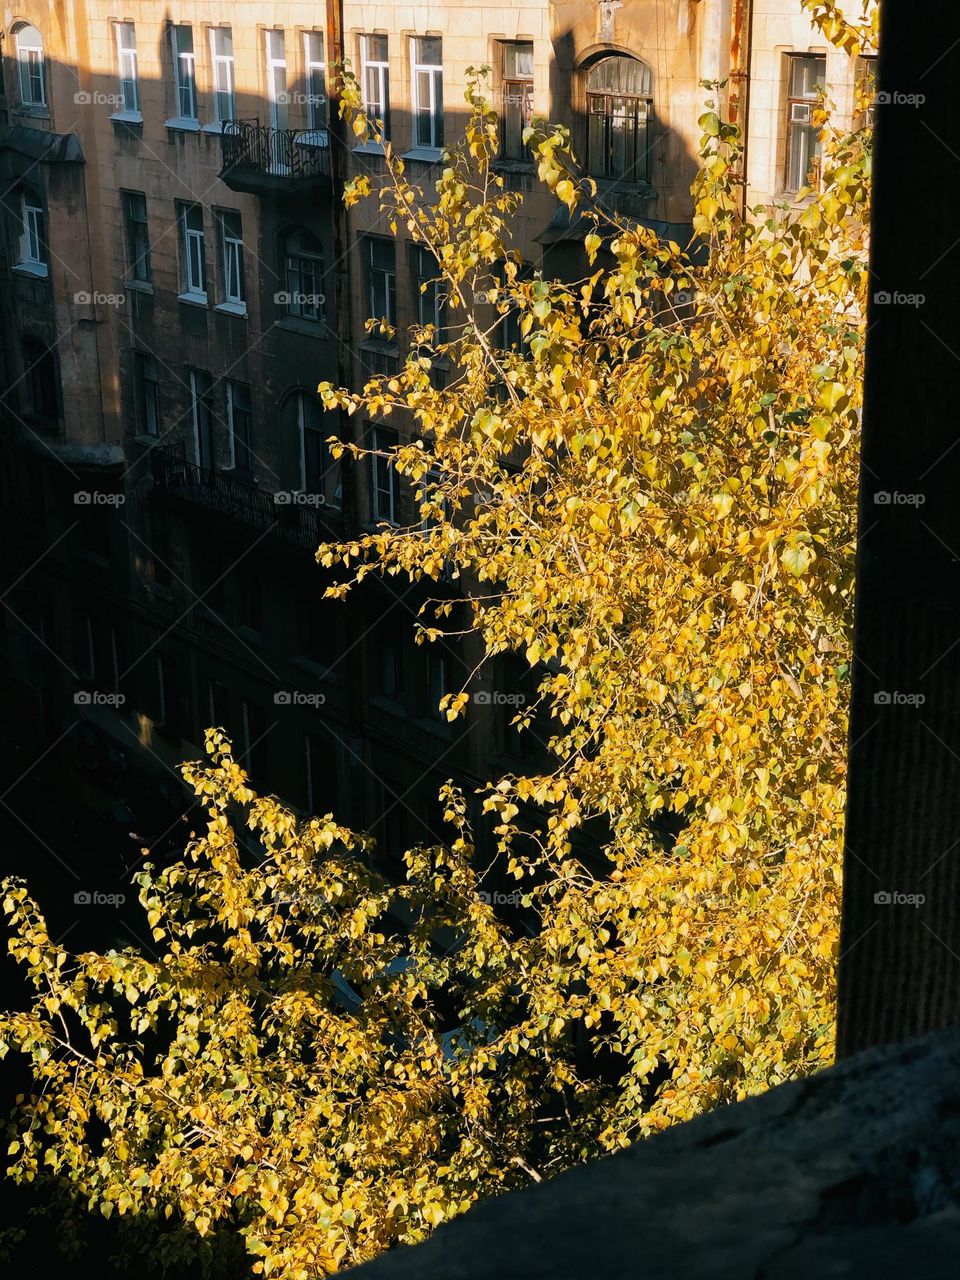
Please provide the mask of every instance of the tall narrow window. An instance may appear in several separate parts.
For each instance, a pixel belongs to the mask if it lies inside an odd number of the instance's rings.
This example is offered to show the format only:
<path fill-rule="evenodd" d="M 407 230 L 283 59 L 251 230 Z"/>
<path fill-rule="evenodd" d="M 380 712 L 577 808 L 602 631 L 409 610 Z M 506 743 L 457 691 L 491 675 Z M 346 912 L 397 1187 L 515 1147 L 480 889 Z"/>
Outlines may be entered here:
<path fill-rule="evenodd" d="M 242 701 L 242 719 L 244 754 L 243 759 L 244 766 L 257 782 L 263 783 L 266 779 L 268 771 L 267 739 L 268 728 L 262 706 L 247 700 Z"/>
<path fill-rule="evenodd" d="M 22 350 L 24 372 L 23 385 L 26 401 L 24 408 L 27 415 L 40 420 L 46 425 L 53 425 L 59 418 L 59 380 L 55 355 L 39 341 L 30 338 L 23 341 Z"/>
<path fill-rule="evenodd" d="M 323 271 L 322 245 L 313 233 L 305 229 L 296 229 L 287 234 L 285 245 L 286 303 L 290 315 L 319 323 L 324 319 Z"/>
<path fill-rule="evenodd" d="M 135 378 L 137 398 L 137 428 L 140 434 L 154 438 L 159 437 L 161 416 L 160 405 L 160 383 L 155 359 L 146 353 L 137 350 L 134 354 Z"/>
<path fill-rule="evenodd" d="M 439 264 L 433 254 L 422 246 L 416 246 L 416 279 L 419 322 L 421 326 L 434 326 L 434 342 L 445 342 L 445 313 L 444 296 L 441 285 Z"/>
<path fill-rule="evenodd" d="M 531 123 L 533 115 L 533 42 L 502 42 L 501 47 L 502 56 L 501 71 L 501 155 L 506 159 L 530 159 L 523 145 L 523 132 Z"/>
<path fill-rule="evenodd" d="M 440 710 L 440 701 L 448 691 L 447 665 L 445 656 L 435 642 L 427 652 L 427 694 L 428 700 L 427 711 L 431 718 L 438 719 L 446 722 L 445 713 Z"/>
<path fill-rule="evenodd" d="M 249 474 L 253 472 L 253 460 L 252 443 L 253 421 L 250 387 L 245 384 L 228 380 L 227 385 L 227 411 L 233 464 L 237 470 Z"/>
<path fill-rule="evenodd" d="M 214 430 L 214 414 L 211 377 L 207 372 L 192 368 L 189 372 L 191 399 L 191 413 L 194 437 L 196 463 L 204 472 L 213 472 L 215 465 Z"/>
<path fill-rule="evenodd" d="M 386 322 L 392 328 L 396 323 L 396 278 L 394 242 L 380 237 L 367 237 L 367 264 L 368 318 Z"/>
<path fill-rule="evenodd" d="M 285 34 L 283 30 L 266 30 L 265 35 L 265 47 L 267 90 L 271 126 L 276 129 L 287 129 L 288 120 L 287 68 L 285 50 Z"/>
<path fill-rule="evenodd" d="M 327 124 L 326 71 L 324 57 L 324 38 L 322 32 L 308 31 L 304 33 L 304 64 L 307 101 L 307 120 L 309 129 L 325 129 Z"/>
<path fill-rule="evenodd" d="M 195 61 L 192 26 L 186 25 L 175 25 L 171 29 L 177 116 L 182 120 L 193 121 L 197 120 L 197 109 Z"/>
<path fill-rule="evenodd" d="M 122 203 L 127 251 L 128 278 L 132 281 L 147 285 L 151 280 L 151 265 L 148 220 L 146 198 L 143 193 L 124 191 L 122 195 Z"/>
<path fill-rule="evenodd" d="M 645 63 L 623 54 L 603 58 L 591 67 L 587 75 L 588 153 L 589 170 L 592 176 L 630 182 L 647 181 L 649 173 L 649 128 L 652 111 L 652 73 Z"/>
<path fill-rule="evenodd" d="M 236 115 L 233 44 L 232 31 L 230 27 L 213 27 L 210 33 L 215 112 L 217 122 L 221 124 L 234 119 Z"/>
<path fill-rule="evenodd" d="M 206 302 L 206 263 L 203 210 L 200 204 L 180 204 L 179 209 L 180 215 L 181 247 L 183 282 L 183 296 L 199 301 Z"/>
<path fill-rule="evenodd" d="M 398 507 L 397 473 L 392 458 L 392 453 L 398 442 L 398 437 L 395 431 L 376 426 L 373 431 L 372 477 L 373 481 L 373 512 L 375 520 L 386 521 L 393 524 L 397 523 Z"/>
<path fill-rule="evenodd" d="M 433 149 L 442 148 L 443 141 L 442 40 L 438 37 L 414 37 L 412 41 L 412 79 L 415 129 L 414 138 L 416 146 Z"/>
<path fill-rule="evenodd" d="M 382 122 L 383 139 L 389 139 L 389 80 L 388 39 L 386 35 L 362 35 L 360 39 L 361 57 L 361 82 L 363 105 L 367 115 Z"/>
<path fill-rule="evenodd" d="M 48 254 L 46 241 L 44 212 L 38 196 L 30 190 L 24 190 L 21 195 L 21 231 L 19 247 L 18 267 L 37 276 L 48 276 Z"/>
<path fill-rule="evenodd" d="M 139 115 L 140 107 L 135 26 L 130 22 L 118 22 L 115 26 L 121 99 L 123 112 L 134 115 Z"/>
<path fill-rule="evenodd" d="M 826 60 L 824 56 L 791 55 L 788 60 L 788 90 L 786 127 L 787 143 L 785 189 L 795 193 L 815 180 L 821 152 L 819 131 L 813 122 L 813 114 L 816 107 L 819 93 L 825 82 Z"/>
<path fill-rule="evenodd" d="M 225 303 L 235 308 L 245 310 L 244 262 L 241 215 L 239 211 L 229 210 L 218 211 L 218 218 L 222 264 L 223 294 Z"/>
<path fill-rule="evenodd" d="M 21 105 L 37 108 L 46 106 L 46 87 L 44 51 L 42 39 L 38 30 L 33 25 L 25 24 L 16 29 L 14 37 L 19 76 L 19 84 Z"/>
<path fill-rule="evenodd" d="M 335 418 L 326 414 L 318 400 L 307 392 L 299 392 L 297 407 L 299 433 L 300 437 L 301 487 L 304 492 L 323 496 L 326 505 L 339 509 L 342 500 L 339 462 L 332 458 L 327 439 L 335 433 Z"/>

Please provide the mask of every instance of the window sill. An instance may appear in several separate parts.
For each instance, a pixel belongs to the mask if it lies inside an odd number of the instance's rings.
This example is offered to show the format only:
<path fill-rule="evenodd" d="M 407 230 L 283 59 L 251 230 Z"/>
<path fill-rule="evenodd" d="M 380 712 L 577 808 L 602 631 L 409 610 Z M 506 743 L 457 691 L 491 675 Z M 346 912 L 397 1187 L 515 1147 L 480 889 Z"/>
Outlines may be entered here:
<path fill-rule="evenodd" d="M 402 155 L 403 160 L 413 160 L 431 164 L 440 162 L 443 158 L 443 150 L 438 148 L 419 146 L 415 146 Z"/>
<path fill-rule="evenodd" d="M 288 331 L 293 332 L 316 339 L 328 339 L 330 335 L 323 320 L 314 321 L 294 316 L 286 315 L 278 321 L 276 327 Z"/>
<path fill-rule="evenodd" d="M 204 123 L 199 130 L 204 133 L 219 135 L 223 133 L 224 125 L 224 121 L 214 121 Z M 168 120 L 168 127 L 171 123 Z"/>
<path fill-rule="evenodd" d="M 199 133 L 200 129 L 200 122 L 196 119 L 178 117 L 169 119 L 165 121 L 165 127 L 172 130 L 178 131 Z"/>
<path fill-rule="evenodd" d="M 398 719 L 406 720 L 408 718 L 406 710 L 402 704 L 389 697 L 382 695 L 374 695 L 369 698 L 369 705 L 379 710 L 384 711 Z"/>
<path fill-rule="evenodd" d="M 45 279 L 49 278 L 49 269 L 46 264 L 17 262 L 13 265 L 12 270 L 16 273 L 34 279 Z"/>
<path fill-rule="evenodd" d="M 123 110 L 111 114 L 110 119 L 115 122 L 132 125 L 142 125 L 143 121 L 142 113 L 138 111 L 131 111 Z"/>
<path fill-rule="evenodd" d="M 333 668 L 326 667 L 323 663 L 318 662 L 305 655 L 295 655 L 289 659 L 292 665 L 325 682 L 334 685 L 339 684 L 339 680 Z"/>
<path fill-rule="evenodd" d="M 134 435 L 134 443 L 149 448 L 158 447 L 162 442 L 162 437 L 159 435 L 147 435 L 141 433 Z"/>
<path fill-rule="evenodd" d="M 177 301 L 184 304 L 206 309 L 208 305 L 208 299 L 206 294 L 185 292 L 177 295 Z"/>
<path fill-rule="evenodd" d="M 378 156 L 383 157 L 385 153 L 384 143 L 375 141 L 367 141 L 356 146 L 352 149 L 354 154 L 361 155 Z"/>
<path fill-rule="evenodd" d="M 218 312 L 243 318 L 247 318 L 248 314 L 247 308 L 245 303 L 223 302 L 216 305 L 214 309 Z"/>
<path fill-rule="evenodd" d="M 454 738 L 453 723 L 420 717 L 414 721 L 415 727 L 431 735 L 446 741 L 450 741 Z"/>
<path fill-rule="evenodd" d="M 500 157 L 491 163 L 492 171 L 499 172 L 525 174 L 533 175 L 537 169 L 533 160 L 521 157 Z"/>
<path fill-rule="evenodd" d="M 14 109 L 14 114 L 20 115 L 34 119 L 41 119 L 50 120 L 49 107 L 45 104 L 30 104 L 20 102 Z"/>
<path fill-rule="evenodd" d="M 148 594 L 166 602 L 172 602 L 174 598 L 174 593 L 170 587 L 164 586 L 152 581 L 144 581 L 142 584 L 143 588 Z"/>
<path fill-rule="evenodd" d="M 123 281 L 125 289 L 135 290 L 134 291 L 152 296 L 154 292 L 152 282 L 133 279 Z"/>

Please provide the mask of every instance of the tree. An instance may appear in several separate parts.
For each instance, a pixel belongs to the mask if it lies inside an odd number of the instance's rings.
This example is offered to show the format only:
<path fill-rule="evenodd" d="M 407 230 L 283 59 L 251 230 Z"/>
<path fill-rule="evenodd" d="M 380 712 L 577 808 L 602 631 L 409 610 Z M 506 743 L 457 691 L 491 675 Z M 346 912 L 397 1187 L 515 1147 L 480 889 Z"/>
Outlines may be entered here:
<path fill-rule="evenodd" d="M 481 1196 L 539 1179 L 703 1110 L 828 1064 L 832 1048 L 867 227 L 870 132 L 835 133 L 823 109 L 822 178 L 797 209 L 737 216 L 738 133 L 712 108 L 705 112 L 695 228 L 708 253 L 688 252 L 608 213 L 576 170 L 566 131 L 538 125 L 528 136 L 543 180 L 582 222 L 589 275 L 575 284 L 521 276 L 509 229 L 519 201 L 493 171 L 497 123 L 474 84 L 470 120 L 429 201 L 387 149 L 389 179 L 380 197 L 394 222 L 434 253 L 449 309 L 449 331 L 418 330 L 404 371 L 354 392 L 323 386 L 327 406 L 413 421 L 419 438 L 390 451 L 389 461 L 416 494 L 422 520 L 319 551 L 322 563 L 346 572 L 327 594 L 342 597 L 371 572 L 455 581 L 485 654 L 524 653 L 552 727 L 550 772 L 497 778 L 483 798 L 529 928 L 498 911 L 476 862 L 465 797 L 444 789 L 450 845 L 409 850 L 405 883 L 390 885 L 368 867 L 369 842 L 326 818 L 304 821 L 250 788 L 221 731 L 208 732 L 209 763 L 184 767 L 210 821 L 177 864 L 143 871 L 140 896 L 161 958 L 132 950 L 72 956 L 53 941 L 24 884 L 7 884 L 13 950 L 37 989 L 32 1007 L 2 1019 L 3 1041 L 30 1059 L 35 1085 L 17 1117 L 9 1167 L 20 1180 L 52 1175 L 77 1201 L 149 1234 L 155 1258 L 189 1257 L 198 1236 L 216 1252 L 239 1234 L 264 1274 L 301 1280 L 418 1239 Z M 576 855 L 577 829 L 598 816 L 610 832 L 598 860 Z M 445 594 L 423 607 L 420 639 L 435 640 L 457 603 Z M 360 137 L 372 130 L 347 76 L 343 103 Z M 443 698 L 450 719 L 467 712 L 470 686 Z M 436 389 L 430 367 L 441 356 L 454 370 L 450 386 Z M 506 317 L 522 339 L 511 349 L 497 338 Z"/>

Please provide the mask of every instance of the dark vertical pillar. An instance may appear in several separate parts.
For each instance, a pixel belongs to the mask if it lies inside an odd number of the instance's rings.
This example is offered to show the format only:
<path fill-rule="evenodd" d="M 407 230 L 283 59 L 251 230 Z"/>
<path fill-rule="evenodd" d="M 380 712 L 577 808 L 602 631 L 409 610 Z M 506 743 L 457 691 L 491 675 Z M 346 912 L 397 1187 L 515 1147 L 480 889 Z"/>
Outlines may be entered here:
<path fill-rule="evenodd" d="M 957 88 L 960 78 L 960 7 L 955 0 L 926 0 L 921 7 L 903 0 L 884 0 L 875 145 L 873 260 L 866 377 L 848 810 L 840 968 L 838 1051 L 840 1055 L 960 1022 L 960 216 L 960 140 Z"/>

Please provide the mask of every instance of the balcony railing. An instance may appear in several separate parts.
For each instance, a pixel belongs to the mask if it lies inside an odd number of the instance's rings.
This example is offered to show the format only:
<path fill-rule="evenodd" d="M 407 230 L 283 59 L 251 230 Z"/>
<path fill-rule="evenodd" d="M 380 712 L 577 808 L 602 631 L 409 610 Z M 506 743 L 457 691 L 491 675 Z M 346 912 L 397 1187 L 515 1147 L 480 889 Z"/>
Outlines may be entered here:
<path fill-rule="evenodd" d="M 222 162 L 219 176 L 231 189 L 256 193 L 287 190 L 291 191 L 322 187 L 330 182 L 329 136 L 326 130 L 318 129 L 305 130 L 281 129 L 251 121 L 233 120 L 224 123 L 221 136 Z"/>
<path fill-rule="evenodd" d="M 173 449 L 155 448 L 152 454 L 154 483 L 157 491 L 201 507 L 219 516 L 229 518 L 260 532 L 272 534 L 282 541 L 313 552 L 324 541 L 340 540 L 341 534 L 339 512 L 324 506 L 322 496 L 281 490 L 271 491 L 227 473 L 202 468 Z"/>

